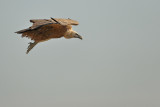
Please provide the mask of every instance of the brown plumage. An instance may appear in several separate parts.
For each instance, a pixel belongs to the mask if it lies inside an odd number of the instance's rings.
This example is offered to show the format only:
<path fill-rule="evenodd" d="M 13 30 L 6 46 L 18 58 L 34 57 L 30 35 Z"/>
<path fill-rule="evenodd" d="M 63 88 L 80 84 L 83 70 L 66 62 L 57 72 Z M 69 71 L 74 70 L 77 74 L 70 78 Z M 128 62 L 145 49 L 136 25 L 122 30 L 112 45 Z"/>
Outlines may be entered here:
<path fill-rule="evenodd" d="M 64 37 L 68 39 L 71 38 L 77 38 L 82 39 L 82 37 L 76 33 L 76 32 L 72 30 L 72 26 L 70 25 L 78 25 L 78 22 L 74 20 L 70 19 L 50 18 L 52 19 L 39 19 L 31 20 L 29 21 L 33 23 L 33 25 L 32 26 L 26 29 L 21 30 L 14 33 L 21 34 L 22 34 L 22 37 L 27 37 L 34 41 L 34 43 L 32 43 L 30 42 L 26 53 L 28 54 L 31 49 L 37 44 L 40 42 L 43 42 L 49 40 L 53 38 L 59 38 Z"/>

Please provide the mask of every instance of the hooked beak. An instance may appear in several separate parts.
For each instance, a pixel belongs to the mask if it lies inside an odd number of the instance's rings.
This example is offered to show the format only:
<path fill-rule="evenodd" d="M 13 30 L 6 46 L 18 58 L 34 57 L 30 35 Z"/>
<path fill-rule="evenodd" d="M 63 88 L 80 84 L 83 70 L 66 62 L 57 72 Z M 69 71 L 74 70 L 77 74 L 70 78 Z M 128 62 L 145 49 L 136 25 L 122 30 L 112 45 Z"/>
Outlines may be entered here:
<path fill-rule="evenodd" d="M 78 33 L 76 36 L 76 38 L 78 38 L 82 40 L 83 39 L 82 36 L 81 37 Z"/>

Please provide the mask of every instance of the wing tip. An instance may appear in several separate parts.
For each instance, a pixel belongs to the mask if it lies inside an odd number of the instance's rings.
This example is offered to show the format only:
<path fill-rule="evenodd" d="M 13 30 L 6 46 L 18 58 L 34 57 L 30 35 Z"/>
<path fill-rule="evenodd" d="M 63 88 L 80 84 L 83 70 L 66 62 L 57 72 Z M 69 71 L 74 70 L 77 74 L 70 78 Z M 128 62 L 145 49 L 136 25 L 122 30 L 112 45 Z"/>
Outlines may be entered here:
<path fill-rule="evenodd" d="M 20 34 L 24 33 L 25 32 L 30 30 L 30 28 L 28 28 L 26 29 L 20 30 L 15 32 L 15 33 Z"/>

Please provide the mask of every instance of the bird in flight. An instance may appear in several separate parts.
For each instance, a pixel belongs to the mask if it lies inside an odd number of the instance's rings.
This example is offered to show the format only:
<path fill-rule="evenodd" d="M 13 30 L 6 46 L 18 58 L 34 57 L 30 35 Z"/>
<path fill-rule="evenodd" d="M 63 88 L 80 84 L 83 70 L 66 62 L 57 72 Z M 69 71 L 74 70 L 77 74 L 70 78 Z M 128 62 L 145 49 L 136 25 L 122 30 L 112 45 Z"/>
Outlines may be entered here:
<path fill-rule="evenodd" d="M 26 54 L 28 54 L 33 47 L 39 43 L 42 42 L 55 38 L 59 38 L 63 37 L 67 39 L 74 38 L 78 38 L 82 40 L 82 38 L 77 32 L 73 30 L 71 25 L 78 25 L 79 23 L 77 21 L 70 19 L 54 18 L 50 18 L 52 19 L 34 19 L 29 21 L 33 23 L 33 25 L 32 26 L 26 29 L 21 30 L 14 33 L 21 34 L 22 34 L 22 37 L 27 37 L 34 41 L 33 44 L 31 41 L 29 44 Z"/>

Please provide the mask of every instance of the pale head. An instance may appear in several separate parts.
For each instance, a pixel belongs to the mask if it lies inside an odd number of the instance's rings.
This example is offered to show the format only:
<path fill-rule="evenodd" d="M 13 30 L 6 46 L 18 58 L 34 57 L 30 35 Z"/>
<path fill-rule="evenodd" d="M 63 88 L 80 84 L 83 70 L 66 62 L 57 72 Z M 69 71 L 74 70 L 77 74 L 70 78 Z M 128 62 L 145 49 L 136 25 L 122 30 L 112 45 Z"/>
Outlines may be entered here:
<path fill-rule="evenodd" d="M 71 30 L 68 30 L 64 36 L 66 39 L 74 38 L 78 38 L 82 40 L 82 36 L 80 36 L 75 30 L 74 32 L 71 28 Z"/>

